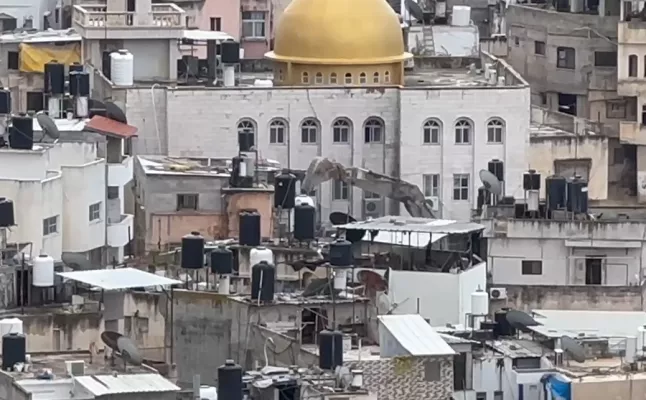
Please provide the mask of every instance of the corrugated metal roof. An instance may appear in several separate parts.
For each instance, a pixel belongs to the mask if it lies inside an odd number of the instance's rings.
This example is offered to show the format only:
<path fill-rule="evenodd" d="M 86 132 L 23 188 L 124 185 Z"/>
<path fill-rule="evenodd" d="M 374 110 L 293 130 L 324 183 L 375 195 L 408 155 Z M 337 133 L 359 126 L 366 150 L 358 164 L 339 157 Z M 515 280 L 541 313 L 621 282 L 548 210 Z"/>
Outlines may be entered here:
<path fill-rule="evenodd" d="M 401 232 L 421 232 L 437 234 L 464 234 L 484 230 L 484 226 L 476 223 L 451 221 L 447 224 L 444 220 L 437 220 L 425 218 L 421 218 L 394 216 L 387 216 L 365 221 L 358 221 L 347 224 L 335 226 L 335 228 L 345 229 L 366 230 Z"/>
<path fill-rule="evenodd" d="M 97 375 L 74 377 L 75 381 L 96 396 L 130 393 L 155 392 L 171 392 L 178 391 L 181 389 L 158 374 L 129 374 L 127 375 Z"/>
<path fill-rule="evenodd" d="M 478 344 L 479 342 L 467 339 L 452 335 L 443 333 L 439 333 L 440 337 L 448 344 Z"/>
<path fill-rule="evenodd" d="M 102 134 L 126 139 L 128 138 L 137 137 L 137 128 L 133 126 L 101 116 L 95 115 L 86 123 L 85 128 L 86 130 Z"/>
<path fill-rule="evenodd" d="M 399 343 L 403 347 L 413 356 L 419 356 L 452 355 L 456 354 L 455 352 L 437 332 L 418 314 L 410 314 L 408 315 L 384 315 L 378 317 L 381 324 Z"/>
<path fill-rule="evenodd" d="M 60 276 L 106 290 L 119 290 L 140 287 L 164 286 L 182 283 L 181 281 L 153 274 L 133 268 L 122 268 L 118 269 L 109 269 L 56 273 Z"/>

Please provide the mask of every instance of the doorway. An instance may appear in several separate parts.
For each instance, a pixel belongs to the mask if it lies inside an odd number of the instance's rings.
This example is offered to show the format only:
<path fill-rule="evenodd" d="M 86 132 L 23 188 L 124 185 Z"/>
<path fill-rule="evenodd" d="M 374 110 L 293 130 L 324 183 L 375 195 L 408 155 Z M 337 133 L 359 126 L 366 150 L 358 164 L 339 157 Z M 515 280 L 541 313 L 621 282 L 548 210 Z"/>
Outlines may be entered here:
<path fill-rule="evenodd" d="M 577 96 L 573 94 L 558 93 L 558 111 L 564 113 L 575 116 L 577 115 Z"/>
<path fill-rule="evenodd" d="M 603 259 L 600 257 L 586 257 L 585 262 L 585 275 L 586 285 L 602 285 L 602 271 Z"/>

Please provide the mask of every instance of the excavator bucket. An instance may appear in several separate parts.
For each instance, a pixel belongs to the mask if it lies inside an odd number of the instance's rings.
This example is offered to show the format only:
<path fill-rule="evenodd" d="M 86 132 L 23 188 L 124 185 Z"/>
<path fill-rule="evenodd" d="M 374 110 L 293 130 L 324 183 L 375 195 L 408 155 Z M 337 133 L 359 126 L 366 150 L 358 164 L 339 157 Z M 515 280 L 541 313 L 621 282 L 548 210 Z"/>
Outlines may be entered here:
<path fill-rule="evenodd" d="M 321 157 L 316 157 L 311 162 L 305 174 L 301 187 L 302 191 L 306 193 L 310 192 L 323 182 L 333 179 L 338 179 L 343 172 L 343 169 L 340 165 L 329 159 Z"/>

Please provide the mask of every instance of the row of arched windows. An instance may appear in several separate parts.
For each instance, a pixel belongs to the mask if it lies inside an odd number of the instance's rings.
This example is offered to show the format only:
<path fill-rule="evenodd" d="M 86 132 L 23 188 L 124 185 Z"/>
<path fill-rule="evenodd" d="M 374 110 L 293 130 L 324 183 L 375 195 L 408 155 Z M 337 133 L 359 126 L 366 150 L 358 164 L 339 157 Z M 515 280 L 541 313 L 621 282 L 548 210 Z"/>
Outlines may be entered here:
<path fill-rule="evenodd" d="M 358 80 L 356 82 L 352 73 L 348 72 L 344 74 L 342 83 L 335 71 L 326 76 L 322 72 L 318 72 L 312 75 L 309 72 L 305 71 L 301 73 L 301 84 L 337 84 L 341 83 L 349 85 L 354 84 L 366 84 L 371 83 L 375 84 L 384 83 L 386 84 L 391 83 L 390 71 L 385 71 L 382 76 L 380 72 L 376 71 L 370 75 L 362 71 L 358 76 Z M 282 69 L 279 73 L 279 79 L 282 80 Z"/>
<path fill-rule="evenodd" d="M 365 143 L 381 143 L 384 138 L 385 129 L 383 121 L 379 118 L 371 117 L 366 120 L 363 126 Z M 443 125 L 440 120 L 432 118 L 425 121 L 422 128 L 422 143 L 430 145 L 439 144 L 443 135 Z M 306 118 L 300 123 L 301 143 L 313 144 L 318 142 L 321 128 L 319 122 L 313 118 Z M 347 143 L 351 140 L 352 126 L 351 121 L 345 118 L 338 118 L 332 124 L 333 143 Z M 474 125 L 469 119 L 461 118 L 454 123 L 455 144 L 470 144 L 472 140 Z M 269 140 L 271 144 L 282 144 L 287 142 L 288 126 L 287 120 L 277 118 L 271 121 L 269 127 Z M 492 118 L 487 123 L 487 143 L 502 143 L 505 133 L 505 122 L 499 118 Z M 256 123 L 250 119 L 243 119 L 237 124 L 238 135 L 243 135 L 252 141 L 256 134 Z"/>

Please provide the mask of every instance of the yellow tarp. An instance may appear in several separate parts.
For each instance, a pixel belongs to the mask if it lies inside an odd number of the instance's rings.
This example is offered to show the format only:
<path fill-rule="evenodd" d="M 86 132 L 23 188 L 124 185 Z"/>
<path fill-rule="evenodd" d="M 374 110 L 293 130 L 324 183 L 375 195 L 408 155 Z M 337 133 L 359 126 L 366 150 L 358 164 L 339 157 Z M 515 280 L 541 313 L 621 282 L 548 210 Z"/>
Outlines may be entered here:
<path fill-rule="evenodd" d="M 20 46 L 20 61 L 19 70 L 23 72 L 34 72 L 43 73 L 45 64 L 53 60 L 68 66 L 75 62 L 80 63 L 81 57 L 80 58 L 81 51 L 80 44 L 76 43 L 57 46 L 50 44 L 28 44 L 22 43 Z"/>

